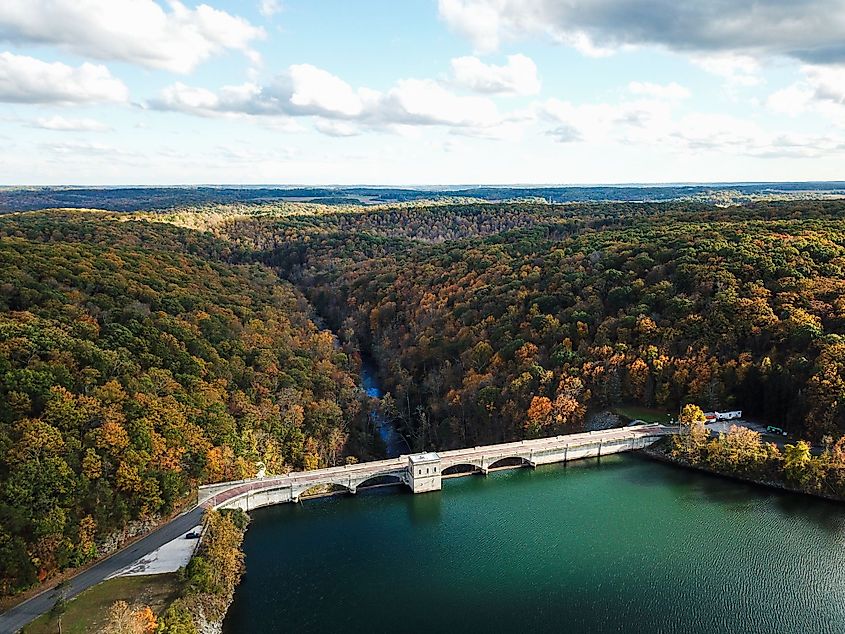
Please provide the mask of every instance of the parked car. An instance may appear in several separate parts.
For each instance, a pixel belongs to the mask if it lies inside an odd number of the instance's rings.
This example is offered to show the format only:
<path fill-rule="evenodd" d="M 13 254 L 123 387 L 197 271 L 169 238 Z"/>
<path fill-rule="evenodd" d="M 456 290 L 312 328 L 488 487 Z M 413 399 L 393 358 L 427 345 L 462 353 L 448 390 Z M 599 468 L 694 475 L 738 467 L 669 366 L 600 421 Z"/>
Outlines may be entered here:
<path fill-rule="evenodd" d="M 194 531 L 190 531 L 192 532 L 187 533 L 185 537 L 187 539 L 199 539 L 200 537 L 200 533 Z"/>

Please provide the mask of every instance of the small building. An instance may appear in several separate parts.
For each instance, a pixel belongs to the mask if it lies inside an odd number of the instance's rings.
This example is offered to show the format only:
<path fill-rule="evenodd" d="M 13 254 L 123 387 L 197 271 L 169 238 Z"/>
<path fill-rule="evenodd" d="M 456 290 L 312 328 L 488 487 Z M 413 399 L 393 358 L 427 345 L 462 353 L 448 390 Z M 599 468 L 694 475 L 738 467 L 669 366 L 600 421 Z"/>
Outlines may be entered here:
<path fill-rule="evenodd" d="M 705 418 L 708 423 L 719 421 L 732 420 L 736 420 L 742 417 L 742 410 L 733 410 L 735 411 L 719 412 L 717 411 L 704 413 Z"/>
<path fill-rule="evenodd" d="M 432 452 L 413 454 L 408 456 L 411 488 L 414 493 L 419 493 L 440 490 L 442 485 L 441 462 L 439 454 Z"/>

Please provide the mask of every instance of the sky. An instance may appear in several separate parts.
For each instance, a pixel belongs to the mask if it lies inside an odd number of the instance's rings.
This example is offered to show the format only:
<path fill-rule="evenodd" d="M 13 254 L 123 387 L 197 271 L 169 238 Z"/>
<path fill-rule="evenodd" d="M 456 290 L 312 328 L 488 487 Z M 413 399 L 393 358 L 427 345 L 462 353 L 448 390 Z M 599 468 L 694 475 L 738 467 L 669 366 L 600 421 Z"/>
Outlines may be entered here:
<path fill-rule="evenodd" d="M 845 0 L 291 0 L 209 0 L 205 3 L 170 0 L 0 0 L 0 185 L 358 184 L 381 185 L 562 184 L 838 180 L 845 178 Z"/>

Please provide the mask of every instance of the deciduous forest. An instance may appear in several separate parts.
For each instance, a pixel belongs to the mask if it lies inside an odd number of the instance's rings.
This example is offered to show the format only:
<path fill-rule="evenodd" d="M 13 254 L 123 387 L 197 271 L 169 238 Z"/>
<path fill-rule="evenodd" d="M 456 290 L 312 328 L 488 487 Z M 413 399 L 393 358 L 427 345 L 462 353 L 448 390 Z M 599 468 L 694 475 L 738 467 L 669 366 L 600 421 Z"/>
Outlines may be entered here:
<path fill-rule="evenodd" d="M 138 522 L 164 517 L 186 502 L 197 483 L 330 465 L 377 454 L 356 372 L 362 354 L 374 358 L 388 394 L 380 405 L 418 449 L 450 448 L 579 430 L 588 413 L 626 402 L 676 413 L 687 402 L 709 409 L 741 408 L 747 415 L 813 441 L 845 434 L 845 202 L 809 200 L 753 203 L 725 208 L 702 202 L 553 204 L 468 202 L 345 208 L 290 203 L 283 213 L 240 205 L 126 213 L 46 211 L 4 215 L 0 225 L 0 591 L 14 592 L 95 557 L 106 538 Z"/>
<path fill-rule="evenodd" d="M 390 212 L 286 218 L 275 224 L 264 219 L 234 220 L 214 228 L 241 247 L 240 256 L 263 261 L 297 284 L 345 339 L 372 353 L 394 398 L 394 411 L 421 446 L 452 447 L 553 433 L 579 423 L 587 410 L 627 401 L 674 411 L 687 401 L 709 409 L 740 408 L 755 417 L 816 438 L 845 431 L 843 396 L 845 365 L 845 222 L 842 202 L 788 202 L 721 208 L 689 203 L 581 205 L 470 205 Z"/>
<path fill-rule="evenodd" d="M 0 226 L 0 526 L 0 590 L 7 592 L 26 587 L 65 567 L 81 565 L 98 555 L 98 541 L 134 521 L 169 515 L 183 502 L 197 483 L 253 476 L 261 465 L 270 472 L 317 467 L 338 460 L 361 409 L 353 365 L 328 332 L 314 326 L 312 311 L 300 292 L 261 264 L 233 265 L 224 263 L 230 247 L 209 236 L 161 224 L 107 220 L 96 214 L 35 213 L 6 219 Z"/>

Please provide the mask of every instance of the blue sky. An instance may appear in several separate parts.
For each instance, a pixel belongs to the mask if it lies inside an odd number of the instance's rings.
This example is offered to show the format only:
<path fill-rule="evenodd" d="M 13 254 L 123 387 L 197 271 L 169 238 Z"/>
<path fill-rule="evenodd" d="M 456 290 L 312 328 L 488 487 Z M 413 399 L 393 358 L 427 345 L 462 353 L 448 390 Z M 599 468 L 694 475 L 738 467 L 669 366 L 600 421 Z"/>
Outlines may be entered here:
<path fill-rule="evenodd" d="M 442 184 L 601 183 L 842 179 L 845 127 L 845 3 L 841 0 L 590 0 L 358 0 L 210 0 L 206 3 L 147 0 L 2 0 L 0 10 L 0 184 L 185 184 L 208 183 L 344 184 Z"/>

